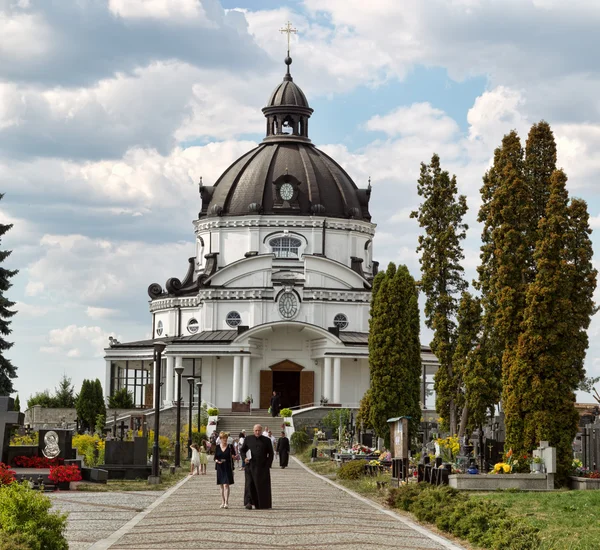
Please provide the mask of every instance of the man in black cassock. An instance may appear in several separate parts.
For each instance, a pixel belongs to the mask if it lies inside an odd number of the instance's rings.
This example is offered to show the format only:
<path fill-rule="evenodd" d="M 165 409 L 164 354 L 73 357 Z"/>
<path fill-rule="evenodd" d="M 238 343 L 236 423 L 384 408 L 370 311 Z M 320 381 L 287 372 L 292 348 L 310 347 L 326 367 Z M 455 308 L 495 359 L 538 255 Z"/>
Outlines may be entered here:
<path fill-rule="evenodd" d="M 281 436 L 277 442 L 277 452 L 279 455 L 280 466 L 282 469 L 287 467 L 289 460 L 290 444 L 289 440 L 286 436 L 285 431 L 281 431 Z"/>
<path fill-rule="evenodd" d="M 252 509 L 252 505 L 257 509 L 270 509 L 272 505 L 270 472 L 270 468 L 273 461 L 274 455 L 271 439 L 262 435 L 263 428 L 259 423 L 253 427 L 253 435 L 246 437 L 243 445 L 240 450 L 242 459 L 246 465 L 245 470 L 245 481 L 244 504 L 247 509 Z"/>
<path fill-rule="evenodd" d="M 280 398 L 277 392 L 273 391 L 273 393 L 270 402 L 271 416 L 275 418 L 276 417 L 278 416 L 281 409 Z"/>

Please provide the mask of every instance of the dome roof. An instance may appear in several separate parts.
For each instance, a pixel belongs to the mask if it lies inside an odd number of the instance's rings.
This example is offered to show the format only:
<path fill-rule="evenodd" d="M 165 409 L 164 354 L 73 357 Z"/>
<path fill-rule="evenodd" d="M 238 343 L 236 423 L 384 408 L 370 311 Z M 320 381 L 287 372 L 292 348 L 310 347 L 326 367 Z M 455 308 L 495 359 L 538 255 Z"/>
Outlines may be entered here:
<path fill-rule="evenodd" d="M 309 108 L 308 102 L 304 93 L 299 86 L 294 83 L 291 79 L 285 80 L 277 86 L 271 95 L 266 107 L 291 106 Z"/>
<path fill-rule="evenodd" d="M 203 188 L 203 210 L 200 214 L 206 216 L 235 216 L 259 213 L 266 215 L 317 215 L 331 217 L 361 219 L 370 221 L 371 217 L 368 208 L 370 189 L 358 189 L 348 174 L 330 157 L 310 143 L 281 141 L 263 143 L 234 162 L 223 174 L 212 188 Z M 285 183 L 290 183 L 294 189 L 294 196 L 288 201 L 282 199 L 278 188 Z"/>
<path fill-rule="evenodd" d="M 308 137 L 308 121 L 313 112 L 302 90 L 293 81 L 289 68 L 292 61 L 289 55 L 286 59 L 287 71 L 282 81 L 272 93 L 267 106 L 262 109 L 267 121 L 267 134 L 261 145 L 242 156 L 229 167 L 212 187 L 201 185 L 202 208 L 199 217 L 232 216 L 255 214 L 297 216 L 317 215 L 330 217 L 360 219 L 370 221 L 371 217 L 368 208 L 371 189 L 359 189 L 349 176 L 334 160 L 314 146 Z"/>

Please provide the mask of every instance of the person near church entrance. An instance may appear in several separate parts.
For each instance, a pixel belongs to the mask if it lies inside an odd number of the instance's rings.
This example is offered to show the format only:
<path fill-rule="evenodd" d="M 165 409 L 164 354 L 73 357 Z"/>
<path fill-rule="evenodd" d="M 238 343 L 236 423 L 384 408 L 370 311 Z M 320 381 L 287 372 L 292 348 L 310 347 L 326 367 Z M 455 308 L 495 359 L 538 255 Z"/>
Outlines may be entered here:
<path fill-rule="evenodd" d="M 234 451 L 231 445 L 227 444 L 227 434 L 224 432 L 220 432 L 219 437 L 220 444 L 216 447 L 214 459 L 216 464 L 217 484 L 220 486 L 222 502 L 220 508 L 230 508 L 228 503 L 230 492 L 230 485 L 234 484 L 233 466 L 235 457 Z"/>
<path fill-rule="evenodd" d="M 273 435 L 271 430 L 268 430 L 267 437 L 271 440 L 273 448 L 275 451 L 275 457 L 273 458 L 277 459 L 276 444 L 276 439 Z"/>
<path fill-rule="evenodd" d="M 195 443 L 190 446 L 192 454 L 190 462 L 190 475 L 200 475 L 200 471 L 201 461 L 199 453 L 199 446 Z"/>
<path fill-rule="evenodd" d="M 290 442 L 283 430 L 280 437 L 277 442 L 277 446 L 276 448 L 279 455 L 280 468 L 284 469 L 288 466 L 289 458 L 290 446 Z"/>
<path fill-rule="evenodd" d="M 252 505 L 257 509 L 268 509 L 272 508 L 270 469 L 274 457 L 274 453 L 271 439 L 262 435 L 262 426 L 258 424 L 253 427 L 253 435 L 247 436 L 240 451 L 243 461 L 246 465 L 245 470 L 245 481 L 244 504 L 247 509 L 252 509 Z"/>
<path fill-rule="evenodd" d="M 280 402 L 280 398 L 276 391 L 273 391 L 272 396 L 270 402 L 270 406 L 271 416 L 276 418 L 279 414 L 281 407 Z"/>

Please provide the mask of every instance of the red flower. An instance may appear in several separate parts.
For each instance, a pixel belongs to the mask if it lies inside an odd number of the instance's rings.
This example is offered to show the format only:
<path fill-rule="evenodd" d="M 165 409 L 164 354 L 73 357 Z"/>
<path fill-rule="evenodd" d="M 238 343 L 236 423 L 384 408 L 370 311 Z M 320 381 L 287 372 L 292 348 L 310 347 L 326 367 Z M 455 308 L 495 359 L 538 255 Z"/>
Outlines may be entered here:
<path fill-rule="evenodd" d="M 45 457 L 40 457 L 36 456 L 32 457 L 20 456 L 16 456 L 13 461 L 16 466 L 24 468 L 29 468 L 42 469 L 49 468 L 65 464 L 64 463 L 64 459 L 60 458 L 49 459 Z"/>
<path fill-rule="evenodd" d="M 50 469 L 49 479 L 55 483 L 65 482 L 80 481 L 82 479 L 80 471 L 76 464 L 72 465 L 66 466 L 57 466 Z"/>
<path fill-rule="evenodd" d="M 0 486 L 5 485 L 9 485 L 15 481 L 15 472 L 9 468 L 6 464 L 0 462 Z"/>

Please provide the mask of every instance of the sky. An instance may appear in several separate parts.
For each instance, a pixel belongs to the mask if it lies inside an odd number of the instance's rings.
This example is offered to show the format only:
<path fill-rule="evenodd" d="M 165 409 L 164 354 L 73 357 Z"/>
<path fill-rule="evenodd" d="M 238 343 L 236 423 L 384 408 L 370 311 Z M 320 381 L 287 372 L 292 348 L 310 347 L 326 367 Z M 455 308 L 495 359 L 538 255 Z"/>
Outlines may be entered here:
<path fill-rule="evenodd" d="M 83 378 L 104 378 L 103 350 L 111 335 L 122 341 L 150 338 L 151 321 L 146 290 L 149 284 L 186 275 L 187 258 L 195 254 L 192 221 L 200 208 L 197 181 L 212 185 L 229 164 L 264 138 L 264 119 L 260 110 L 285 73 L 286 38 L 278 30 L 289 20 L 299 32 L 291 38 L 292 73 L 314 109 L 310 130 L 311 141 L 342 164 L 360 188 L 372 180 L 371 212 L 377 227 L 373 254 L 384 268 L 389 261 L 405 263 L 418 279 L 417 224 L 408 214 L 420 204 L 416 189 L 420 163 L 439 153 L 443 168 L 456 175 L 460 191 L 467 196 L 469 233 L 464 244 L 466 275 L 471 282 L 478 262 L 481 228 L 476 221 L 481 180 L 503 135 L 516 128 L 524 143 L 530 126 L 543 119 L 551 123 L 558 145 L 558 165 L 567 171 L 569 194 L 587 200 L 593 229 L 600 230 L 600 66 L 596 60 L 600 45 L 600 3 L 593 0 L 317 0 L 0 0 L 0 193 L 0 223 L 15 224 L 0 246 L 13 251 L 3 267 L 20 270 L 6 296 L 17 303 L 9 340 L 15 344 L 7 355 L 19 369 L 15 386 L 22 402 L 35 392 L 55 388 L 64 373 L 79 389 Z M 595 318 L 589 330 L 588 375 L 600 375 L 600 319 Z M 592 236 L 597 255 L 600 242 L 599 231 Z M 428 343 L 431 335 L 423 326 L 422 343 Z M 588 394 L 579 394 L 580 401 L 593 402 Z"/>

